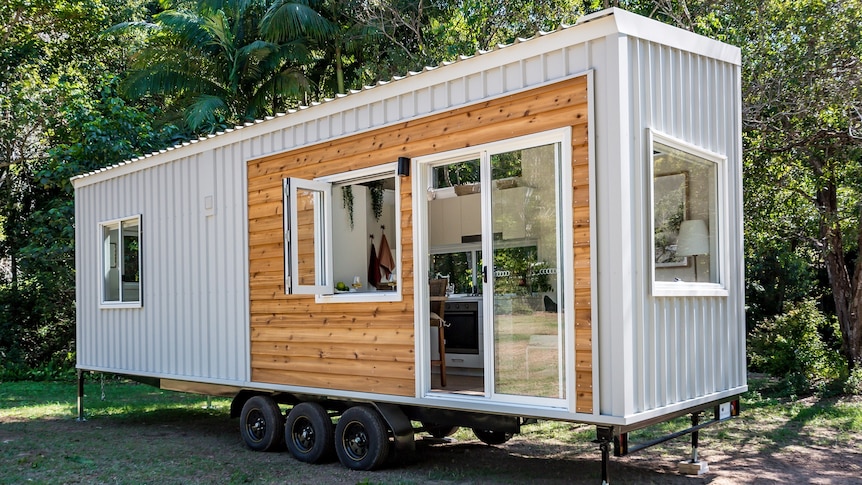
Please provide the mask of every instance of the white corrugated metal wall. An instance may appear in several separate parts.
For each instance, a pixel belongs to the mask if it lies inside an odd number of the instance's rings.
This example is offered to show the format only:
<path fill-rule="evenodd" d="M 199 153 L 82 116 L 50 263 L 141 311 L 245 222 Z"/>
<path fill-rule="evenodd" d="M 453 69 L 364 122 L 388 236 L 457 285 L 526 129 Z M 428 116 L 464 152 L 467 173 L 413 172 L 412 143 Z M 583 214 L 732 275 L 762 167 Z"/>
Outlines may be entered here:
<path fill-rule="evenodd" d="M 631 376 L 631 386 L 606 392 L 603 396 L 613 396 L 612 402 L 603 402 L 603 412 L 628 416 L 671 407 L 677 404 L 742 388 L 746 383 L 744 346 L 745 332 L 743 306 L 741 175 L 740 66 L 734 63 L 719 60 L 629 36 L 619 65 L 632 84 L 623 99 L 628 98 L 630 122 L 622 131 L 630 130 L 629 167 L 623 162 L 623 171 L 630 169 L 631 211 L 634 216 L 629 227 L 633 237 L 630 252 L 624 250 L 623 259 L 630 259 L 635 277 L 630 281 L 632 328 L 622 331 L 622 340 L 611 352 L 631 351 L 623 372 Z M 651 209 L 649 205 L 649 165 L 651 161 L 647 129 L 654 130 L 726 157 L 726 184 L 728 198 L 723 216 L 726 246 L 723 282 L 728 291 L 728 296 L 653 297 L 650 282 Z"/>
<path fill-rule="evenodd" d="M 78 365 L 83 368 L 164 377 L 193 378 L 203 381 L 244 382 L 247 378 L 248 306 L 245 249 L 245 196 L 243 192 L 244 165 L 230 146 L 213 151 L 200 153 L 76 189 L 76 214 L 78 286 Z M 99 222 L 141 214 L 142 307 L 129 309 L 113 308 L 100 309 L 101 247 Z M 205 209 L 206 197 L 212 197 L 212 211 Z"/>

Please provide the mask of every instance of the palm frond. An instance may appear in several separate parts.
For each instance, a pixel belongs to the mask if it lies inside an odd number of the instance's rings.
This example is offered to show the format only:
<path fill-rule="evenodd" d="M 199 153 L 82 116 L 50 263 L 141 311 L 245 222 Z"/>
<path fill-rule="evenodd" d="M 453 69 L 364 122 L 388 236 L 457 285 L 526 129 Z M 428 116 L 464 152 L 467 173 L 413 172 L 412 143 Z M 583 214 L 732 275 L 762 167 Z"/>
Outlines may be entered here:
<path fill-rule="evenodd" d="M 278 50 L 279 46 L 270 42 L 259 40 L 256 41 L 241 47 L 237 51 L 237 58 L 245 58 L 259 60 L 263 59 L 272 53 Z"/>
<path fill-rule="evenodd" d="M 196 14 L 190 12 L 174 10 L 170 10 L 159 13 L 155 16 L 155 20 L 166 29 L 178 36 L 185 42 L 191 45 L 202 45 L 206 43 L 211 39 L 210 34 L 203 26 L 205 20 Z"/>
<path fill-rule="evenodd" d="M 295 68 L 288 68 L 278 73 L 272 80 L 271 84 L 277 94 L 282 96 L 295 99 L 302 99 L 307 92 L 309 92 L 312 87 L 311 83 L 302 70 Z"/>
<path fill-rule="evenodd" d="M 304 99 L 306 94 L 311 91 L 312 85 L 300 68 L 289 67 L 272 76 L 255 91 L 248 104 L 246 116 L 251 119 L 262 116 L 267 113 L 274 114 L 279 111 L 286 111 L 288 107 L 295 105 L 297 101 Z"/>
<path fill-rule="evenodd" d="M 227 55 L 229 59 L 233 60 L 235 56 L 235 39 L 231 27 L 230 21 L 224 11 L 219 10 L 203 18 L 202 28 L 208 32 L 211 38 L 208 44 L 216 46 Z"/>
<path fill-rule="evenodd" d="M 308 5 L 287 0 L 276 0 L 265 13 L 260 25 L 260 31 L 265 39 L 275 42 L 279 42 L 291 40 L 304 36 L 317 40 L 322 41 L 335 34 L 337 29 L 333 24 Z"/>
<path fill-rule="evenodd" d="M 298 66 L 306 64 L 310 62 L 311 53 L 307 45 L 302 40 L 297 40 L 292 42 L 278 45 L 275 45 L 270 54 L 260 60 L 260 70 L 265 73 L 277 73 L 284 69 L 285 66 Z"/>
<path fill-rule="evenodd" d="M 191 92 L 217 94 L 224 93 L 225 89 L 217 82 L 212 80 L 198 67 L 198 63 L 184 59 L 171 58 L 150 63 L 144 68 L 133 70 L 121 85 L 121 89 L 127 96 L 140 97 L 150 94 L 171 95 L 181 95 L 185 92 Z"/>
<path fill-rule="evenodd" d="M 196 131 L 206 123 L 215 124 L 217 120 L 217 116 L 220 112 L 225 115 L 230 115 L 227 105 L 222 97 L 204 94 L 196 97 L 193 102 L 186 110 L 186 121 L 191 129 Z"/>

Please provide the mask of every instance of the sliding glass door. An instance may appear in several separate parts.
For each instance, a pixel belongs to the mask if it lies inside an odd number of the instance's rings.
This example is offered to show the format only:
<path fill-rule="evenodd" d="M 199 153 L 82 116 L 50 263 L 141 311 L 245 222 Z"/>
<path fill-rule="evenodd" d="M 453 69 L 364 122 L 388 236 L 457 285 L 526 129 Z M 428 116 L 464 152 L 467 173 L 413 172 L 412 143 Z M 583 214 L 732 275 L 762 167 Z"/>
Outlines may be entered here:
<path fill-rule="evenodd" d="M 573 319 L 565 313 L 564 296 L 567 290 L 563 260 L 567 248 L 571 251 L 571 208 L 571 173 L 565 170 L 564 160 L 570 159 L 570 132 L 559 130 L 431 156 L 419 160 L 427 168 L 421 171 L 414 188 L 428 190 L 424 198 L 427 234 L 418 247 L 431 255 L 426 267 L 416 266 L 430 278 L 449 278 L 452 305 L 475 300 L 480 306 L 478 332 L 480 343 L 476 363 L 481 369 L 471 368 L 462 374 L 482 379 L 483 384 L 466 390 L 451 385 L 435 387 L 434 392 L 475 396 L 479 393 L 489 399 L 502 402 L 557 406 L 565 406 L 571 392 L 573 365 L 566 363 L 574 357 L 571 341 Z M 451 362 L 450 373 L 458 374 L 457 362 Z M 428 354 L 436 355 L 432 344 L 428 342 Z"/>

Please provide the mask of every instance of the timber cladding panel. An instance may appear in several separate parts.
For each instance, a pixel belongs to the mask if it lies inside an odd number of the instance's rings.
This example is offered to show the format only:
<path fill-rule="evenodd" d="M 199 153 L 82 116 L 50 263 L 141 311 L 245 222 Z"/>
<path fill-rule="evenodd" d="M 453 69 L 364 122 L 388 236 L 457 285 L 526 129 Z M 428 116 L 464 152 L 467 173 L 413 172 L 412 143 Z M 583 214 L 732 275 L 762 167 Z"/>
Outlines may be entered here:
<path fill-rule="evenodd" d="M 414 353 L 413 290 L 412 197 L 410 183 L 401 184 L 401 252 L 396 263 L 401 269 L 403 302 L 316 304 L 313 295 L 284 295 L 284 250 L 282 180 L 287 177 L 310 179 L 392 162 L 400 156 L 417 157 L 569 126 L 573 127 L 573 191 L 576 312 L 576 352 L 577 411 L 592 412 L 592 358 L 590 304 L 590 242 L 588 146 L 588 99 L 586 75 L 395 125 L 254 160 L 248 161 L 249 248 L 251 335 L 251 375 L 252 381 L 407 396 L 415 396 L 416 359 Z"/>

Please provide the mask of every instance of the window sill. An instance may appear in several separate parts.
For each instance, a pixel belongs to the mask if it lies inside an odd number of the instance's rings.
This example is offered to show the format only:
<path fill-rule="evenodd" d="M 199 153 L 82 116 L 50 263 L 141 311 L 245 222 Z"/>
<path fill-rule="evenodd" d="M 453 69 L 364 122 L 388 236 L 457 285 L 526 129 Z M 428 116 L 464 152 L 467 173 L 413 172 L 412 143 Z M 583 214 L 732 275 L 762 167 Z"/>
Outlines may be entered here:
<path fill-rule="evenodd" d="M 395 302 L 403 300 L 400 291 L 367 291 L 365 292 L 353 292 L 339 293 L 331 295 L 316 295 L 315 300 L 316 303 L 345 303 L 368 302 Z"/>
<path fill-rule="evenodd" d="M 110 302 L 101 302 L 99 306 L 100 309 L 133 309 L 142 308 L 142 302 L 120 302 L 116 303 Z"/>
<path fill-rule="evenodd" d="M 653 282 L 652 292 L 652 296 L 657 297 L 727 297 L 730 293 L 723 285 L 711 283 L 699 283 L 681 282 L 677 283 L 671 282 Z"/>

